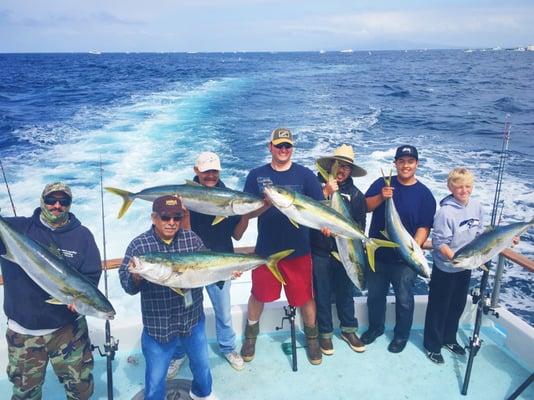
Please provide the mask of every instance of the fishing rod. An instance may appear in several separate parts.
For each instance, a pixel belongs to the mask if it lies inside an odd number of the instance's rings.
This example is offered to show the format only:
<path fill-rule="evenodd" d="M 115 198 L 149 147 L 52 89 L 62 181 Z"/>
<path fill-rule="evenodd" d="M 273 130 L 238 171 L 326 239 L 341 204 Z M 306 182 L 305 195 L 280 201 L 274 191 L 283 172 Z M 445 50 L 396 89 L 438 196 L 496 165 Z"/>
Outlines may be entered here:
<path fill-rule="evenodd" d="M 463 385 L 461 392 L 462 396 L 467 394 L 474 358 L 480 349 L 482 341 L 480 337 L 480 331 L 482 323 L 482 318 L 483 314 L 488 314 L 491 310 L 498 319 L 498 313 L 492 310 L 489 300 L 489 296 L 486 292 L 489 276 L 489 270 L 491 267 L 491 260 L 484 264 L 486 268 L 483 273 L 481 278 L 480 289 L 472 291 L 472 303 L 477 305 L 477 310 L 473 332 L 467 347 L 469 354 Z M 506 161 L 508 157 L 508 153 L 511 125 L 509 121 L 510 114 L 506 114 L 505 121 L 503 140 L 500 156 L 497 181 L 496 186 L 491 217 L 491 228 L 495 228 L 500 202 L 500 198 L 503 178 Z"/>
<path fill-rule="evenodd" d="M 7 189 L 8 197 L 9 197 L 13 212 L 15 217 L 17 216 L 14 204 L 10 190 L 8 182 L 6 176 L 5 172 L 1 159 L 0 160 L 0 167 L 2 171 L 4 182 Z"/>
<path fill-rule="evenodd" d="M 118 349 L 118 341 L 111 335 L 109 319 L 105 320 L 105 335 L 104 352 L 101 351 L 99 346 L 92 346 L 93 350 L 97 349 L 101 357 L 106 357 L 107 373 L 107 388 L 108 400 L 113 400 L 113 387 L 112 364 L 113 359 L 114 361 L 115 354 Z M 100 186 L 101 208 L 102 231 L 104 264 L 104 273 L 105 295 L 108 299 L 108 273 L 106 247 L 106 243 L 104 209 L 103 184 L 103 175 L 102 158 L 100 155 L 100 162 L 99 166 L 100 174 Z"/>
<path fill-rule="evenodd" d="M 281 321 L 281 325 L 274 328 L 277 330 L 283 329 L 284 320 L 288 320 L 290 324 L 291 338 L 291 342 L 289 347 L 287 343 L 282 343 L 282 348 L 285 354 L 292 354 L 292 370 L 297 371 L 297 357 L 296 334 L 295 320 L 296 314 L 296 308 L 290 305 L 283 307 L 285 314 Z"/>

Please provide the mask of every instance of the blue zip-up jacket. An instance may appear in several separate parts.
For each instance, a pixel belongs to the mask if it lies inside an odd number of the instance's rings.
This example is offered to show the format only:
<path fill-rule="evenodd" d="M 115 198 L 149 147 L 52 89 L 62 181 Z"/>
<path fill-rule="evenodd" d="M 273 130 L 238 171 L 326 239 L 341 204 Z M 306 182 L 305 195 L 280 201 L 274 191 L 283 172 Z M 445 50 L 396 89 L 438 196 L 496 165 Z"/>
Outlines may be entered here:
<path fill-rule="evenodd" d="M 465 269 L 454 267 L 452 263 L 443 256 L 439 250 L 441 245 L 447 244 L 454 253 L 466 244 L 470 242 L 479 234 L 483 232 L 483 211 L 480 203 L 476 200 L 471 198 L 466 206 L 457 201 L 452 195 L 449 195 L 439 202 L 441 207 L 437 212 L 435 216 L 432 237 L 432 241 L 433 249 L 432 254 L 434 263 L 440 270 L 450 273 L 460 272 Z"/>
<path fill-rule="evenodd" d="M 52 297 L 33 281 L 17 264 L 0 257 L 0 262 L 4 283 L 4 311 L 7 317 L 25 328 L 34 330 L 41 329 L 56 329 L 69 324 L 77 318 L 79 314 L 69 311 L 65 305 L 55 305 L 44 302 Z M 57 248 L 63 256 L 65 263 L 77 270 L 97 286 L 101 273 L 101 263 L 100 254 L 92 234 L 73 214 L 69 212 L 69 222 L 60 228 L 53 230 L 42 223 L 40 219 L 41 209 L 37 208 L 31 217 L 21 217 L 5 218 L 9 225 L 17 231 L 46 247 Z M 6 250 L 2 241 L 0 241 L 0 254 L 5 254 Z"/>

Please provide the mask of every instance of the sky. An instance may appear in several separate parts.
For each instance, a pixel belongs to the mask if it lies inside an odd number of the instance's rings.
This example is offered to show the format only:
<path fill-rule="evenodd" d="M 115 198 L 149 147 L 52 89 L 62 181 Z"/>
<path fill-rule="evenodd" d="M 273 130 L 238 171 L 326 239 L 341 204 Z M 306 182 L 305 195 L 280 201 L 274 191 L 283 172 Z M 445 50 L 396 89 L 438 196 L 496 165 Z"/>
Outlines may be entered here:
<path fill-rule="evenodd" d="M 266 51 L 370 50 L 440 48 L 509 48 L 534 44 L 534 0 L 387 0 L 173 0 L 0 0 L 0 52 L 183 52 Z"/>

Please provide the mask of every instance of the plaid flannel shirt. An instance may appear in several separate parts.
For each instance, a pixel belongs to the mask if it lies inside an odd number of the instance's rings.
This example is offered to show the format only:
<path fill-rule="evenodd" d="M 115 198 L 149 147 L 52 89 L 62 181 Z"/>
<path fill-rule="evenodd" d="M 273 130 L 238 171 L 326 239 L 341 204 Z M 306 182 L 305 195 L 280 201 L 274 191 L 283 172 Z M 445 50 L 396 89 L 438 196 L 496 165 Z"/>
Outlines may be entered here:
<path fill-rule="evenodd" d="M 152 228 L 133 239 L 127 249 L 119 271 L 121 285 L 128 294 L 134 295 L 141 291 L 141 305 L 143 324 L 149 335 L 162 343 L 167 343 L 177 335 L 184 336 L 190 335 L 192 329 L 198 322 L 203 314 L 203 301 L 202 288 L 191 289 L 192 305 L 186 306 L 184 297 L 178 294 L 168 287 L 155 284 L 145 280 L 138 285 L 133 281 L 132 276 L 128 269 L 128 265 L 132 256 L 139 256 L 151 252 L 191 252 L 205 249 L 202 240 L 193 232 L 189 230 L 179 230 L 170 244 L 164 243 L 157 235 Z"/>

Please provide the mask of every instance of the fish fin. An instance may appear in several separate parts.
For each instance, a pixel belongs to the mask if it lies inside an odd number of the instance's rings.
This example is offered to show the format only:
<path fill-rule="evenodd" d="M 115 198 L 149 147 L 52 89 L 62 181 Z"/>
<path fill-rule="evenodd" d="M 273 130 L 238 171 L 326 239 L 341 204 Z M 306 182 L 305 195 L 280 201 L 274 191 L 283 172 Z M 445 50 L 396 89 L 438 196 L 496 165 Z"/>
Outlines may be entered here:
<path fill-rule="evenodd" d="M 378 239 L 370 239 L 365 242 L 370 269 L 375 273 L 375 252 L 377 248 L 382 247 L 400 247 L 397 243 L 392 242 Z"/>
<path fill-rule="evenodd" d="M 63 254 L 55 244 L 52 244 L 46 249 L 55 256 L 60 259 L 64 259 L 64 255 Z"/>
<path fill-rule="evenodd" d="M 481 266 L 480 264 L 480 269 L 481 269 L 486 272 L 490 272 L 489 271 L 488 267 L 484 264 L 482 264 Z"/>
<path fill-rule="evenodd" d="M 383 230 L 379 232 L 383 235 L 383 236 L 389 240 L 390 238 L 388 234 L 385 230 Z"/>
<path fill-rule="evenodd" d="M 223 280 L 216 282 L 216 286 L 220 289 L 222 290 L 225 284 L 225 281 Z"/>
<path fill-rule="evenodd" d="M 289 217 L 289 221 L 298 229 L 299 229 L 299 226 L 297 222 L 290 218 Z"/>
<path fill-rule="evenodd" d="M 116 188 L 110 187 L 105 187 L 106 190 L 119 196 L 123 199 L 123 203 L 122 206 L 119 211 L 118 216 L 119 219 L 125 214 L 128 209 L 135 199 L 135 197 L 131 197 L 135 194 L 134 193 L 124 190 Z"/>
<path fill-rule="evenodd" d="M 181 288 L 177 288 L 171 287 L 169 288 L 174 291 L 176 293 L 181 296 L 184 296 L 184 293 Z"/>
<path fill-rule="evenodd" d="M 326 206 L 331 207 L 331 200 L 321 200 L 320 203 Z"/>
<path fill-rule="evenodd" d="M 266 264 L 268 268 L 276 279 L 285 286 L 286 283 L 277 265 L 280 260 L 286 257 L 294 252 L 294 249 L 290 249 L 275 253 L 268 257 Z"/>
<path fill-rule="evenodd" d="M 203 186 L 199 183 L 191 180 L 186 180 L 186 184 L 192 186 Z"/>
<path fill-rule="evenodd" d="M 0 257 L 1 257 L 11 262 L 16 263 L 16 261 L 12 253 L 8 252 L 6 254 L 0 255 Z"/>
<path fill-rule="evenodd" d="M 332 251 L 330 254 L 337 260 L 340 262 L 342 262 L 342 261 L 338 252 L 336 251 Z"/>
<path fill-rule="evenodd" d="M 315 163 L 316 167 L 319 173 L 326 182 L 328 182 L 329 178 L 329 175 L 325 169 L 320 166 L 318 162 Z"/>
<path fill-rule="evenodd" d="M 47 300 L 44 302 L 54 305 L 64 305 L 64 303 L 59 300 L 55 298 L 51 298 Z"/>
<path fill-rule="evenodd" d="M 389 177 L 386 178 L 386 177 L 382 168 L 381 167 L 381 172 L 386 186 L 390 186 L 391 184 L 392 171 L 390 168 Z"/>
<path fill-rule="evenodd" d="M 219 223 L 228 217 L 224 216 L 216 216 L 213 220 L 211 225 L 213 226 Z"/>

